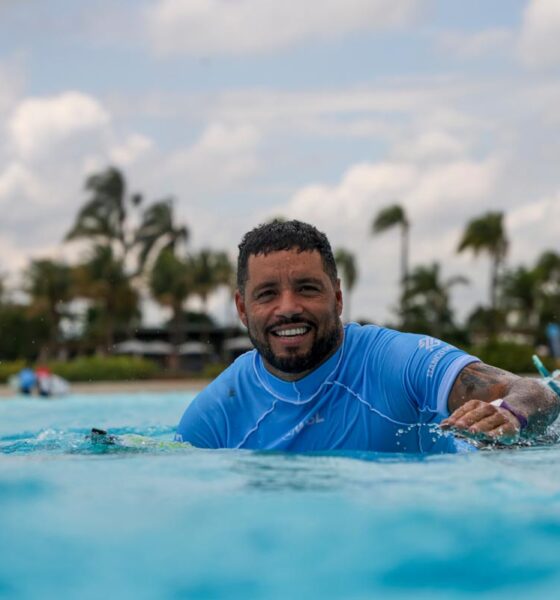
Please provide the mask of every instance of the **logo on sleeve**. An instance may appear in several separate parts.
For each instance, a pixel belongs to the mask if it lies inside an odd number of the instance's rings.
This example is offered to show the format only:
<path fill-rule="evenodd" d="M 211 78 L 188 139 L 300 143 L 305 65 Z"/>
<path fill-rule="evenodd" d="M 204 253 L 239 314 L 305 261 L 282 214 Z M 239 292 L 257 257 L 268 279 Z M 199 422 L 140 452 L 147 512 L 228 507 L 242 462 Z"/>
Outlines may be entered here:
<path fill-rule="evenodd" d="M 432 337 L 426 336 L 419 340 L 418 345 L 419 348 L 424 349 L 429 352 L 430 352 L 435 348 L 441 345 L 442 341 Z"/>

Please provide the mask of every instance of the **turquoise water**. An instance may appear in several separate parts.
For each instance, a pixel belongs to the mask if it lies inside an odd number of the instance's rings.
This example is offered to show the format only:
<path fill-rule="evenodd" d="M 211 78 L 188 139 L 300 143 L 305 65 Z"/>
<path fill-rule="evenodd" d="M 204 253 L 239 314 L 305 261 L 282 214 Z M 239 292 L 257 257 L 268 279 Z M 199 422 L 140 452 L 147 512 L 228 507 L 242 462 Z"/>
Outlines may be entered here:
<path fill-rule="evenodd" d="M 560 596 L 560 445 L 426 458 L 362 453 L 357 456 L 317 456 L 159 448 L 131 449 L 94 445 L 84 437 L 93 425 L 117 433 L 138 433 L 170 441 L 173 429 L 190 397 L 182 393 L 76 396 L 55 400 L 19 399 L 0 401 L 0 597 L 13 599 L 110 597 L 142 599 L 375 598 L 555 598 Z"/>

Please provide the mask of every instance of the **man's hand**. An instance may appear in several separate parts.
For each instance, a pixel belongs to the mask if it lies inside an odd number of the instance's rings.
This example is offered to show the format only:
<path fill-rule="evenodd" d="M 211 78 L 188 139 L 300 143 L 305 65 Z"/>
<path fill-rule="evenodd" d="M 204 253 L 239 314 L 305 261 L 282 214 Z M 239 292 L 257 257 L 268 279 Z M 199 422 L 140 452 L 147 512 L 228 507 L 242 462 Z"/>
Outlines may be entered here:
<path fill-rule="evenodd" d="M 560 397 L 547 387 L 534 378 L 521 377 L 481 362 L 476 362 L 467 365 L 459 374 L 448 398 L 448 408 L 450 416 L 441 423 L 442 429 L 453 429 L 468 436 L 506 443 L 513 443 L 518 439 L 521 426 L 517 413 L 523 418 L 523 435 L 533 436 L 542 434 L 560 413 Z M 495 405 L 498 400 L 505 401 L 502 406 Z"/>
<path fill-rule="evenodd" d="M 440 425 L 442 429 L 451 429 L 466 436 L 509 444 L 516 442 L 519 437 L 521 425 L 517 417 L 507 410 L 480 400 L 469 400 L 452 413 L 448 418 L 442 421 Z"/>

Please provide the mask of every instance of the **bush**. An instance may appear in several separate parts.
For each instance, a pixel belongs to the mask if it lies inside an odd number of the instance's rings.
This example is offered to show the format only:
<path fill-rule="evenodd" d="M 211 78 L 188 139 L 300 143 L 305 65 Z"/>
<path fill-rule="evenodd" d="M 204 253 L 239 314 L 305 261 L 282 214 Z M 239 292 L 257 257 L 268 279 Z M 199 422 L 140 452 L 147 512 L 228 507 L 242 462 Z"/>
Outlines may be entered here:
<path fill-rule="evenodd" d="M 0 383 L 6 383 L 11 376 L 17 374 L 26 364 L 24 360 L 17 360 L 13 361 L 0 361 Z"/>
<path fill-rule="evenodd" d="M 70 361 L 57 361 L 49 362 L 48 366 L 52 372 L 70 381 L 116 381 L 142 379 L 146 379 L 156 376 L 160 368 L 153 362 L 139 357 L 115 356 L 107 357 L 93 356 L 91 357 L 83 357 Z"/>
<path fill-rule="evenodd" d="M 211 363 L 206 365 L 200 374 L 200 377 L 204 379 L 214 379 L 224 371 L 227 366 L 226 364 L 220 362 L 216 363 Z"/>
<path fill-rule="evenodd" d="M 519 344 L 512 342 L 491 342 L 487 344 L 476 346 L 472 346 L 465 348 L 466 351 L 476 356 L 486 363 L 514 373 L 538 374 L 532 362 L 532 355 L 535 354 L 535 348 L 530 345 Z M 555 366 L 552 360 L 545 357 L 541 357 L 549 370 L 554 370 Z"/>

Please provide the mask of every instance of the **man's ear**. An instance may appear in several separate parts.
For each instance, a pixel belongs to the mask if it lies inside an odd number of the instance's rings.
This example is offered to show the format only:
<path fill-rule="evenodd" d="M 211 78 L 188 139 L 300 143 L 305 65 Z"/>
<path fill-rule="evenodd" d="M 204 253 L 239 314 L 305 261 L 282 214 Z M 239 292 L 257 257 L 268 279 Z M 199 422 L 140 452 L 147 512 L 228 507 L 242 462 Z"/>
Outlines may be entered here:
<path fill-rule="evenodd" d="M 245 302 L 243 296 L 239 290 L 236 289 L 234 299 L 239 318 L 243 324 L 247 327 L 247 318 Z"/>
<path fill-rule="evenodd" d="M 341 284 L 340 279 L 337 279 L 334 287 L 335 291 L 335 295 L 336 303 L 337 313 L 339 317 L 342 315 L 343 307 L 343 298 L 341 288 Z"/>

